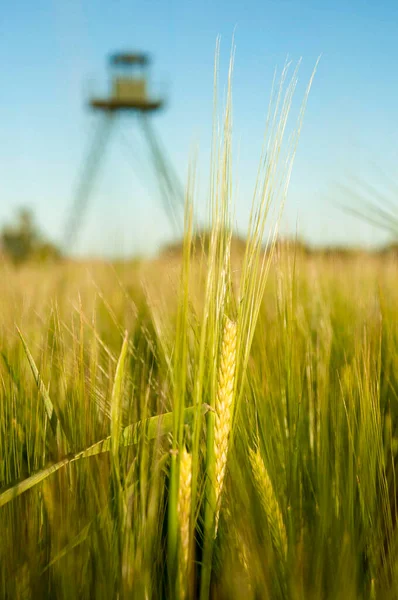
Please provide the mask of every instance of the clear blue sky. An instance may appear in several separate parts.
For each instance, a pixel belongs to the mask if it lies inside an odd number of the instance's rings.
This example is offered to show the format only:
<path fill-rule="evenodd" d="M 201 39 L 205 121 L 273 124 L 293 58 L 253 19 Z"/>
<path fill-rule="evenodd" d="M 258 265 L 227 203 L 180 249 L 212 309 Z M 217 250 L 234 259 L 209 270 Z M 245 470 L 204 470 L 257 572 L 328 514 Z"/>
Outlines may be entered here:
<path fill-rule="evenodd" d="M 303 58 L 296 101 L 300 101 L 318 55 L 322 56 L 308 104 L 284 218 L 284 230 L 298 231 L 313 243 L 374 243 L 385 239 L 375 230 L 336 210 L 330 201 L 336 197 L 336 184 L 352 173 L 374 182 L 373 164 L 394 176 L 398 155 L 398 3 L 394 0 L 377 3 L 364 0 L 344 1 L 280 0 L 212 1 L 54 0 L 5 2 L 0 13 L 0 69 L 2 81 L 0 100 L 0 224 L 11 218 L 19 205 L 32 207 L 42 228 L 55 239 L 60 234 L 97 118 L 85 108 L 85 94 L 90 80 L 106 90 L 105 60 L 108 54 L 119 49 L 148 50 L 153 56 L 152 78 L 166 89 L 169 100 L 167 110 L 154 118 L 154 124 L 181 179 L 185 180 L 192 147 L 199 143 L 198 169 L 201 188 L 205 192 L 209 174 L 209 147 L 211 134 L 214 50 L 217 35 L 221 35 L 221 95 L 226 78 L 232 37 L 235 30 L 236 54 L 234 76 L 234 141 L 239 150 L 239 196 L 236 209 L 238 227 L 244 231 L 259 155 L 274 67 L 282 68 L 287 56 L 294 61 Z M 133 121 L 126 119 L 110 145 L 86 215 L 76 251 L 85 252 L 151 251 L 171 235 L 150 170 L 133 159 L 124 139 L 141 151 Z"/>

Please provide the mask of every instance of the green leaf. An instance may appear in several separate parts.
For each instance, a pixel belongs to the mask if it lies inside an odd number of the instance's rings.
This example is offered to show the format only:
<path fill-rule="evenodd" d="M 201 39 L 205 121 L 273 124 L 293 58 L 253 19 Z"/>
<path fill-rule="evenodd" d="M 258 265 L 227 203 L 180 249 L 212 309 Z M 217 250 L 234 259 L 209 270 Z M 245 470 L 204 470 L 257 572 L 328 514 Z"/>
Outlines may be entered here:
<path fill-rule="evenodd" d="M 78 453 L 67 456 L 60 461 L 49 465 L 40 471 L 19 482 L 10 485 L 4 491 L 0 493 L 0 508 L 14 499 L 43 481 L 61 468 L 79 460 L 107 452 L 111 451 L 111 436 L 108 437 L 94 444 L 88 448 Z M 128 426 L 121 432 L 120 439 L 122 445 L 125 446 L 137 444 L 141 435 L 145 435 L 147 441 L 169 434 L 173 429 L 173 413 L 169 412 L 161 415 L 155 416 Z M 184 423 L 188 425 L 192 423 L 196 410 L 193 406 L 184 410 Z M 202 404 L 201 411 L 202 416 L 206 414 L 210 407 L 206 404 Z"/>
<path fill-rule="evenodd" d="M 10 486 L 0 494 L 0 508 L 33 487 L 37 485 L 46 479 L 55 472 L 57 471 L 71 462 L 70 457 L 66 457 L 57 463 L 53 463 L 42 470 L 32 475 L 25 479 Z"/>
<path fill-rule="evenodd" d="M 43 399 L 46 413 L 50 423 L 51 429 L 55 438 L 57 438 L 58 428 L 58 418 L 48 391 L 45 386 L 39 372 L 34 360 L 30 352 L 26 342 L 21 332 L 18 327 L 16 327 L 19 336 L 21 340 L 33 374 L 36 384 Z"/>

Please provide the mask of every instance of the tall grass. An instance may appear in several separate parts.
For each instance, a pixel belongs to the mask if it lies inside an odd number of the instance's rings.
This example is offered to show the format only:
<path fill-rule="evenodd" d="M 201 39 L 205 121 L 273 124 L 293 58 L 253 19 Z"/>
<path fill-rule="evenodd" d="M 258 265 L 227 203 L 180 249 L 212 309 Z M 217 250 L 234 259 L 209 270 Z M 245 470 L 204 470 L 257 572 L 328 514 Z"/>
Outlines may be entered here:
<path fill-rule="evenodd" d="M 0 597 L 9 598 L 371 598 L 395 598 L 397 585 L 396 491 L 395 464 L 397 450 L 398 346 L 396 263 L 358 257 L 338 261 L 319 257 L 299 257 L 292 248 L 275 247 L 279 209 L 285 198 L 297 140 L 294 136 L 284 155 L 282 142 L 297 75 L 287 87 L 285 70 L 270 104 L 264 151 L 253 196 L 253 209 L 244 256 L 232 253 L 231 90 L 232 62 L 222 140 L 215 134 L 212 160 L 209 243 L 200 253 L 193 243 L 192 179 L 188 182 L 184 242 L 181 256 L 133 265 L 68 265 L 11 271 L 3 265 L 0 291 Z M 266 219 L 274 219 L 267 251 L 263 247 Z"/>

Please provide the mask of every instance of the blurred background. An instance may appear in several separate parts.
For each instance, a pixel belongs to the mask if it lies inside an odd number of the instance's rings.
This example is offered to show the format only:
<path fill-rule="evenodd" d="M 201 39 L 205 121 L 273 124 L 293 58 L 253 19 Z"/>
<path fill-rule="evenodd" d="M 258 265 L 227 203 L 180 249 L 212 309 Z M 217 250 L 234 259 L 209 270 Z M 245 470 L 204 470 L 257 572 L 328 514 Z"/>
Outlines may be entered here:
<path fill-rule="evenodd" d="M 116 52 L 145 52 L 152 59 L 145 74 L 151 99 L 162 99 L 162 106 L 147 117 L 174 181 L 186 184 L 189 164 L 196 155 L 197 188 L 196 211 L 199 222 L 205 218 L 208 199 L 213 108 L 213 68 L 217 35 L 221 36 L 219 98 L 223 106 L 233 35 L 236 47 L 233 81 L 233 121 L 236 230 L 245 235 L 265 126 L 269 98 L 275 69 L 280 73 L 287 60 L 302 61 L 292 113 L 296 116 L 317 58 L 321 56 L 307 108 L 282 225 L 283 235 L 301 237 L 307 244 L 373 248 L 393 241 L 393 234 L 352 215 L 340 207 L 360 206 L 364 196 L 394 211 L 397 188 L 398 129 L 397 108 L 398 86 L 398 3 L 386 0 L 382 3 L 308 0 L 191 2 L 179 0 L 135 2 L 131 0 L 96 1 L 24 0 L 3 4 L 0 16 L 0 67 L 2 86 L 0 107 L 0 226 L 12 241 L 12 223 L 19 217 L 19 231 L 39 230 L 44 239 L 56 246 L 61 243 L 79 189 L 93 160 L 98 163 L 85 209 L 79 218 L 78 235 L 70 239 L 68 253 L 74 256 L 104 257 L 150 255 L 179 237 L 164 209 L 152 159 L 154 150 L 137 121 L 137 116 L 119 112 L 106 145 L 97 139 L 102 113 L 91 110 L 88 102 L 94 97 L 110 97 L 110 56 Z"/>

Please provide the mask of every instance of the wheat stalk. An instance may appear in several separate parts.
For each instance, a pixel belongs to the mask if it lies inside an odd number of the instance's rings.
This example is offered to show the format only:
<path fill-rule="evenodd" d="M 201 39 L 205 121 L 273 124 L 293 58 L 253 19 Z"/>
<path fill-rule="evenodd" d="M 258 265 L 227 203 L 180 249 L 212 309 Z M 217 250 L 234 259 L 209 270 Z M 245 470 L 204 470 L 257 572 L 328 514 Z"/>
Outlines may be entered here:
<path fill-rule="evenodd" d="M 256 489 L 259 495 L 267 520 L 273 546 L 280 558 L 286 559 L 287 553 L 287 537 L 282 515 L 279 504 L 275 495 L 271 480 L 258 448 L 256 452 L 250 448 L 249 453 L 250 461 Z"/>
<path fill-rule="evenodd" d="M 215 530 L 214 535 L 216 538 L 217 533 L 221 501 L 225 475 L 227 460 L 229 440 L 232 422 L 234 387 L 236 363 L 236 348 L 237 330 L 236 323 L 226 318 L 224 327 L 223 336 L 215 409 L 216 413 L 215 418 L 214 446 L 215 462 L 215 497 L 216 501 L 215 522 Z"/>
<path fill-rule="evenodd" d="M 180 469 L 180 479 L 178 495 L 178 502 L 177 507 L 180 532 L 179 574 L 180 582 L 180 592 L 182 598 L 186 589 L 186 581 L 189 553 L 189 544 L 191 501 L 192 469 L 192 457 L 184 447 L 181 454 Z"/>

